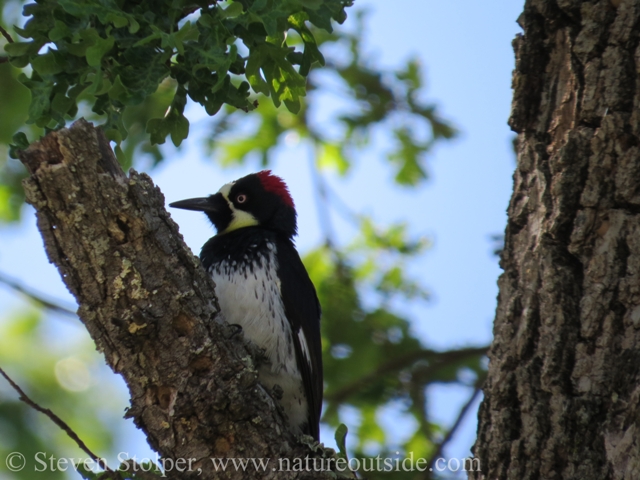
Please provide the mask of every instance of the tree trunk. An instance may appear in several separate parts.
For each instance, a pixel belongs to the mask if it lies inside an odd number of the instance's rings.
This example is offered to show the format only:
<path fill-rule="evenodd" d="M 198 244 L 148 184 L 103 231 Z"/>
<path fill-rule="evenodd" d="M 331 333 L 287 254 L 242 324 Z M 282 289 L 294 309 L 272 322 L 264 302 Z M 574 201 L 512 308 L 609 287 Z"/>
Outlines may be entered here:
<path fill-rule="evenodd" d="M 184 242 L 164 206 L 164 198 L 148 176 L 131 171 L 128 177 L 120 169 L 102 132 L 82 120 L 70 128 L 51 133 L 22 153 L 20 158 L 32 174 L 24 183 L 28 201 L 36 208 L 38 223 L 50 261 L 57 266 L 67 286 L 80 304 L 78 314 L 112 369 L 123 376 L 130 390 L 131 406 L 127 414 L 147 435 L 150 445 L 165 458 L 183 463 L 166 463 L 170 478 L 215 478 L 327 478 L 326 472 L 281 471 L 279 459 L 331 456 L 332 451 L 296 443 L 285 426 L 282 413 L 265 390 L 259 385 L 250 345 L 220 318 L 211 280 Z M 264 470 L 251 464 L 245 470 L 229 466 L 224 473 L 217 472 L 210 458 L 271 459 Z"/>
<path fill-rule="evenodd" d="M 640 70 L 640 0 L 527 0 L 520 22 L 525 34 L 515 39 L 516 67 L 513 80 L 514 96 L 510 125 L 518 134 L 518 163 L 514 178 L 514 192 L 509 205 L 499 298 L 484 401 L 480 407 L 478 437 L 474 450 L 486 479 L 595 479 L 640 479 L 640 94 L 637 75 Z M 481 473 L 471 474 L 471 478 L 482 479 Z"/>

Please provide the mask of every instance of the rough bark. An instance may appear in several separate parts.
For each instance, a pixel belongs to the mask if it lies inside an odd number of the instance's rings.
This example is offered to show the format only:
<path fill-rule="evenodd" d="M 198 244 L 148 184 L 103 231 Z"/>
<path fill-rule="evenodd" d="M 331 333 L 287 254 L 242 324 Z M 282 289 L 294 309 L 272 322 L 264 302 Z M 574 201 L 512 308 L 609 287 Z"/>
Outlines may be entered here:
<path fill-rule="evenodd" d="M 36 208 L 38 223 L 50 261 L 57 266 L 64 281 L 79 303 L 78 314 L 111 368 L 124 377 L 131 395 L 131 406 L 127 414 L 146 433 L 150 445 L 166 459 L 196 459 L 191 470 L 180 474 L 176 466 L 167 472 L 175 478 L 278 478 L 327 477 L 321 472 L 279 472 L 278 458 L 322 457 L 332 452 L 298 443 L 286 430 L 283 414 L 256 380 L 255 362 L 241 334 L 220 320 L 212 282 L 184 242 L 176 226 L 164 208 L 164 197 L 148 176 L 131 171 L 128 177 L 122 172 L 101 132 L 82 119 L 70 128 L 51 133 L 20 155 L 32 175 L 23 182 L 28 201 Z M 257 471 L 251 464 L 246 470 L 230 468 L 222 474 L 216 473 L 210 458 L 271 458 L 266 471 Z"/>
<path fill-rule="evenodd" d="M 510 125 L 518 134 L 518 161 L 509 209 L 497 311 L 485 398 L 480 409 L 478 436 L 474 450 L 486 479 L 640 479 L 640 120 L 640 90 L 637 77 L 640 70 L 640 0 L 528 0 L 519 22 L 525 33 L 515 39 L 516 65 L 513 81 L 514 95 Z"/>

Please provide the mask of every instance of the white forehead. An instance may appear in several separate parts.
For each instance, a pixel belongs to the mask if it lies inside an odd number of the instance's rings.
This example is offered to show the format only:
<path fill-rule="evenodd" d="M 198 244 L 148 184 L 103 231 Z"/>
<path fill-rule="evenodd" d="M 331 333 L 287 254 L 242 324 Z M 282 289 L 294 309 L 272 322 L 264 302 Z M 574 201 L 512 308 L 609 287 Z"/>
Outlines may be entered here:
<path fill-rule="evenodd" d="M 228 200 L 228 197 L 231 189 L 236 182 L 235 181 L 226 184 L 221 187 L 218 193 L 222 194 L 224 198 Z"/>

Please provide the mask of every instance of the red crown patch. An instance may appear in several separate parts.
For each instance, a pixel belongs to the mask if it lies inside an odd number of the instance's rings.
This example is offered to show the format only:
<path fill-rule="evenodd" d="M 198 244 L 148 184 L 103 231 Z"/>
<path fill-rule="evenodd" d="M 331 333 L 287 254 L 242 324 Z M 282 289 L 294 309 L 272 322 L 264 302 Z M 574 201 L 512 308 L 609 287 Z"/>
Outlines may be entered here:
<path fill-rule="evenodd" d="M 257 173 L 257 175 L 260 180 L 265 191 L 278 195 L 284 203 L 293 208 L 295 208 L 294 203 L 287 186 L 281 178 L 272 174 L 270 170 L 264 170 Z"/>

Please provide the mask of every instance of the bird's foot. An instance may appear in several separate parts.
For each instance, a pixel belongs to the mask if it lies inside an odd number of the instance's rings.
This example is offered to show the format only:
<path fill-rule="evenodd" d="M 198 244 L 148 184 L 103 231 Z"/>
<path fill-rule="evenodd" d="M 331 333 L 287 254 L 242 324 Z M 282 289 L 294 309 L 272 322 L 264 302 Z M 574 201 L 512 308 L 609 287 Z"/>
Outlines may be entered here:
<path fill-rule="evenodd" d="M 283 396 L 283 390 L 281 386 L 277 384 L 275 384 L 272 389 L 271 396 L 277 400 L 281 400 Z"/>
<path fill-rule="evenodd" d="M 230 324 L 228 325 L 229 329 L 229 334 L 228 339 L 231 339 L 235 337 L 240 334 L 243 330 L 242 326 L 238 324 Z"/>

